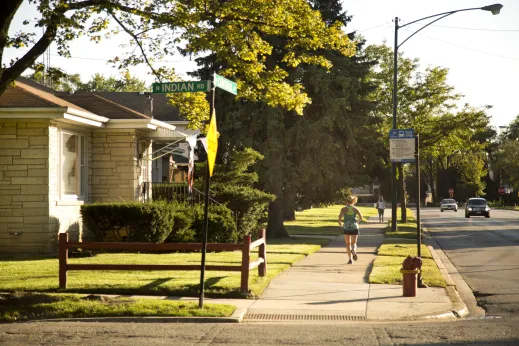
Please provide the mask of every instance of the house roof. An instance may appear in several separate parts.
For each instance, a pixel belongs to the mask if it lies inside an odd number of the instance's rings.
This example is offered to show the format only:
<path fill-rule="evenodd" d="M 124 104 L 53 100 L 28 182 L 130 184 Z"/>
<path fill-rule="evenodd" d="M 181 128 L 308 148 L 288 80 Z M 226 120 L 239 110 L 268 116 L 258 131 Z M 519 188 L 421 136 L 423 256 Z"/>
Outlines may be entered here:
<path fill-rule="evenodd" d="M 52 108 L 61 107 L 65 107 L 86 112 L 88 111 L 74 104 L 60 98 L 42 89 L 31 86 L 24 81 L 16 80 L 14 86 L 8 87 L 4 93 L 0 97 L 0 108 L 22 108 L 47 107 Z"/>
<path fill-rule="evenodd" d="M 180 117 L 178 108 L 168 104 L 168 99 L 165 94 L 156 94 L 133 92 L 93 92 L 93 94 L 97 95 L 140 113 L 149 115 L 150 114 L 156 119 L 162 121 L 180 121 L 185 120 Z M 150 97 L 152 100 L 153 108 L 152 112 L 150 112 Z"/>
<path fill-rule="evenodd" d="M 91 93 L 68 94 L 62 93 L 59 96 L 64 99 L 75 104 L 79 105 L 87 110 L 110 119 L 150 119 L 151 117 L 128 108 L 95 94 Z"/>

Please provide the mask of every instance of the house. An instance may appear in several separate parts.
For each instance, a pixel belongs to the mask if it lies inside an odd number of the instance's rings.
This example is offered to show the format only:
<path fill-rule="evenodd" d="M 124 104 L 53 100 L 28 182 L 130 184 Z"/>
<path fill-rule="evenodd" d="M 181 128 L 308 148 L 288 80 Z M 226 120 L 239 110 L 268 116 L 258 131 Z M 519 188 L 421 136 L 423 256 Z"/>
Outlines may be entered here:
<path fill-rule="evenodd" d="M 73 240 L 81 240 L 84 235 L 80 214 L 81 204 L 101 201 L 142 200 L 151 193 L 144 183 L 152 181 L 153 143 L 169 143 L 182 142 L 187 135 L 176 130 L 176 126 L 123 106 L 100 95 L 89 93 L 75 95 L 60 93 L 27 80 L 20 78 L 0 96 L 0 251 L 7 253 L 47 253 L 56 251 L 57 237 L 59 232 L 68 232 Z"/>
<path fill-rule="evenodd" d="M 155 94 L 140 92 L 94 92 L 93 94 L 116 103 L 134 111 L 147 115 L 171 125 L 175 126 L 177 130 L 187 135 L 199 134 L 199 132 L 187 128 L 189 122 L 180 118 L 179 110 L 168 103 L 168 99 L 165 94 Z M 156 139 L 153 144 L 152 182 L 184 182 L 187 180 L 188 150 L 188 145 L 185 141 L 177 143 L 172 143 L 167 140 L 163 141 Z"/>

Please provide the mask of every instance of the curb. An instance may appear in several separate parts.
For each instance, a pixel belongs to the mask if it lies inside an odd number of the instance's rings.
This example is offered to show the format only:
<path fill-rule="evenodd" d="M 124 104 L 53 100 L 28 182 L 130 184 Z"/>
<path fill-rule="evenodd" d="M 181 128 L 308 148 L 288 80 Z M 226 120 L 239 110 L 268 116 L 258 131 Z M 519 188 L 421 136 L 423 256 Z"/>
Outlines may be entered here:
<path fill-rule="evenodd" d="M 116 317 L 102 317 L 80 318 L 70 318 L 48 319 L 26 321 L 27 323 L 36 322 L 108 322 L 131 323 L 238 323 L 242 322 L 247 310 L 246 308 L 237 308 L 230 317 L 162 317 L 148 316 Z"/>
<path fill-rule="evenodd" d="M 452 309 L 438 315 L 434 315 L 425 317 L 423 318 L 438 318 L 453 317 L 462 318 L 467 316 L 470 312 L 466 305 L 461 298 L 457 290 L 456 285 L 434 247 L 432 245 L 426 244 L 445 281 L 447 286 L 445 288 L 446 293 L 452 304 Z M 421 227 L 422 231 L 430 236 L 427 238 L 426 243 L 434 243 L 438 249 L 440 249 L 439 244 L 436 242 L 427 228 Z"/>

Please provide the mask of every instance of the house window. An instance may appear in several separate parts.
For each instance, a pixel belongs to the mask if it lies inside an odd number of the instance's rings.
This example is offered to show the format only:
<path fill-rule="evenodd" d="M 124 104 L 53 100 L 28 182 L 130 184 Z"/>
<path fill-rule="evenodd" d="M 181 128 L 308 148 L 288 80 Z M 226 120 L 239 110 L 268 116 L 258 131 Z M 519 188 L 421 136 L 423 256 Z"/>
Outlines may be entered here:
<path fill-rule="evenodd" d="M 61 134 L 61 170 L 60 174 L 61 186 L 60 185 L 62 198 L 69 199 L 84 200 L 86 196 L 87 186 L 86 148 L 86 144 L 85 137 L 79 134 L 70 132 L 63 131 Z"/>

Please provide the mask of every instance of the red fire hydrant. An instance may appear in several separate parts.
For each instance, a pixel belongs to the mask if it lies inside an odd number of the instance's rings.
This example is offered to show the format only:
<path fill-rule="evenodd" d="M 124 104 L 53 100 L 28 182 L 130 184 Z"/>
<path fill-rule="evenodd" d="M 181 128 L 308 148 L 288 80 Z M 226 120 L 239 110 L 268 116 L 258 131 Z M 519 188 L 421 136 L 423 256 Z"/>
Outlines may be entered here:
<path fill-rule="evenodd" d="M 422 265 L 422 261 L 420 257 L 414 257 L 408 256 L 403 262 L 401 272 L 403 275 L 403 297 L 415 297 L 417 288 L 417 275 L 420 271 Z"/>

